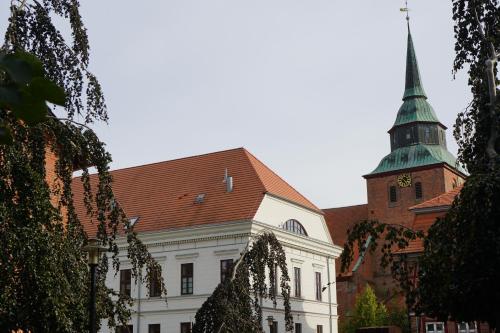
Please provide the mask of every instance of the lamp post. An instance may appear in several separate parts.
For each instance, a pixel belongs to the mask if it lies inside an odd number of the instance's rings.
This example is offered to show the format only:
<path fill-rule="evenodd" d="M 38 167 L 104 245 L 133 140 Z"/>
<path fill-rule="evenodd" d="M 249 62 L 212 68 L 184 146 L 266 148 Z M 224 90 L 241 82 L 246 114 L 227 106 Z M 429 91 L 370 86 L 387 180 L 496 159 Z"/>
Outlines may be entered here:
<path fill-rule="evenodd" d="M 268 325 L 270 329 L 270 333 L 273 333 L 274 317 L 270 315 L 267 318 Z"/>
<path fill-rule="evenodd" d="M 94 238 L 89 238 L 86 246 L 82 249 L 88 253 L 88 264 L 90 268 L 90 291 L 89 314 L 89 323 L 90 333 L 96 333 L 96 329 L 97 325 L 96 320 L 96 271 L 99 261 L 100 253 L 104 251 L 106 248 L 105 246 L 101 245 L 100 241 Z"/>

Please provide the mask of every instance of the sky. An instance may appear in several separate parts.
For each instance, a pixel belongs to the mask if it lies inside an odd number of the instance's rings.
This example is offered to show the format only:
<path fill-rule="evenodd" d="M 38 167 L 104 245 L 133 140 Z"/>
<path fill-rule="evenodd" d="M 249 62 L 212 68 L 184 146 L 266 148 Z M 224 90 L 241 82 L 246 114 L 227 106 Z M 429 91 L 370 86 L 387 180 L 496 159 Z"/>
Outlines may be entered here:
<path fill-rule="evenodd" d="M 318 206 L 324 208 L 366 203 L 366 185 L 362 175 L 370 173 L 390 150 L 388 130 L 394 122 L 403 96 L 407 33 L 402 0 L 368 0 L 350 1 L 328 0 L 121 0 L 91 1 L 81 1 L 81 12 L 88 31 L 91 47 L 91 69 L 103 86 L 110 118 L 110 123 L 93 126 L 113 156 L 112 169 L 116 169 L 239 147 L 247 149 Z M 452 72 L 454 46 L 451 1 L 410 0 L 411 29 L 425 91 L 441 122 L 448 127 L 448 148 L 455 155 L 458 148 L 451 134 L 456 115 L 467 106 L 470 96 L 465 73 L 459 73 L 454 80 Z M 4 32 L 8 13 L 8 0 L 0 3 L 0 32 Z"/>

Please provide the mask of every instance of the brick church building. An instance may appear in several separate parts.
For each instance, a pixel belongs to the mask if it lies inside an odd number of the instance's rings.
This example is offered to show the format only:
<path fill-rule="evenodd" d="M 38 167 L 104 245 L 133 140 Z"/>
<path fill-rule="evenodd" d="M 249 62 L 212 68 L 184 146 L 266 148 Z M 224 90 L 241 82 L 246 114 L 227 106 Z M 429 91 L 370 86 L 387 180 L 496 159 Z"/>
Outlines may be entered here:
<path fill-rule="evenodd" d="M 363 176 L 366 180 L 367 190 L 367 203 L 353 206 L 324 209 L 325 217 L 335 244 L 344 246 L 347 230 L 360 220 L 377 220 L 383 222 L 413 227 L 416 215 L 420 210 L 411 208 L 431 201 L 427 206 L 436 202 L 435 198 L 454 190 L 464 182 L 466 175 L 464 170 L 457 164 L 456 159 L 447 149 L 446 138 L 447 127 L 439 121 L 437 115 L 427 99 L 421 79 L 411 33 L 408 26 L 405 86 L 402 105 L 397 112 L 395 122 L 389 130 L 391 152 L 383 158 L 373 171 Z M 379 299 L 388 304 L 395 300 L 401 301 L 401 297 L 397 290 L 388 270 L 384 271 L 380 266 L 379 253 L 360 255 L 356 252 L 354 259 L 348 271 L 337 276 L 338 308 L 340 322 L 348 318 L 354 306 L 356 295 L 360 293 L 367 283 L 373 286 Z M 475 332 L 471 325 L 465 331 L 455 324 L 455 330 L 447 329 L 445 323 L 430 323 L 428 328 L 425 323 L 413 327 L 416 332 L 428 333 Z M 336 271 L 340 272 L 339 262 Z"/>

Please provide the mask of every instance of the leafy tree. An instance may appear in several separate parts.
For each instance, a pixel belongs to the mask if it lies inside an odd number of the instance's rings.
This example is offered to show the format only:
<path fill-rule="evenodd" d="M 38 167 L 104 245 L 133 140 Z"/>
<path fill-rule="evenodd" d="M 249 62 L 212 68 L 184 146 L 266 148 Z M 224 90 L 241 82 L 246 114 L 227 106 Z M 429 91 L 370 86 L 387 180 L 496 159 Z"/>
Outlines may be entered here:
<path fill-rule="evenodd" d="M 346 323 L 344 328 L 346 333 L 354 333 L 358 328 L 369 327 L 384 326 L 388 324 L 388 318 L 389 320 L 388 312 L 384 304 L 378 302 L 377 298 L 372 288 L 367 284 L 363 292 L 357 296 L 353 313 Z"/>
<path fill-rule="evenodd" d="M 93 121 L 106 121 L 108 117 L 100 84 L 97 79 L 89 70 L 89 46 L 86 31 L 79 13 L 78 0 L 12 0 L 8 27 L 0 59 L 0 123 L 4 132 L 8 129 L 11 140 L 10 145 L 0 145 L 0 263 L 0 331 L 47 332 L 83 332 L 88 330 L 89 274 L 83 247 L 87 242 L 87 236 L 75 211 L 71 185 L 74 166 L 82 170 L 81 182 L 84 189 L 84 203 L 88 216 L 97 229 L 97 236 L 109 249 L 114 269 L 118 270 L 119 264 L 116 238 L 124 226 L 129 247 L 129 257 L 133 265 L 133 275 L 139 279 L 147 278 L 161 269 L 129 226 L 128 220 L 113 195 L 109 164 L 112 158 L 89 126 Z M 130 299 L 106 287 L 104 281 L 108 268 L 108 258 L 104 255 L 98 269 L 98 318 L 108 318 L 111 326 L 128 319 Z M 53 22 L 55 15 L 70 24 L 72 40 L 66 41 Z M 95 167 L 98 174 L 97 181 L 90 184 L 89 166 Z M 64 109 L 50 110 L 45 101 L 64 105 Z M 21 76 L 24 64 L 28 68 L 26 76 Z M 55 165 L 50 165 L 53 161 L 49 156 L 56 156 Z M 77 117 L 84 120 L 77 124 Z M 55 111 L 62 117 L 56 118 Z"/>
<path fill-rule="evenodd" d="M 234 332 L 263 332 L 261 299 L 271 299 L 275 306 L 277 305 L 277 283 L 266 284 L 266 278 L 270 281 L 277 281 L 277 268 L 281 271 L 280 283 L 281 295 L 283 299 L 286 331 L 293 331 L 293 319 L 291 314 L 289 277 L 286 262 L 285 252 L 273 233 L 269 232 L 258 235 L 255 239 L 251 240 L 233 267 L 232 277 L 219 284 L 211 295 L 197 312 L 193 329 L 193 333 Z"/>
<path fill-rule="evenodd" d="M 380 242 L 382 249 L 381 266 L 390 266 L 392 274 L 406 293 L 407 304 L 416 311 L 445 320 L 449 318 L 459 321 L 485 320 L 495 330 L 500 324 L 500 249 L 500 108 L 497 69 L 500 45 L 500 6 L 498 0 L 452 0 L 453 16 L 455 23 L 455 52 L 454 72 L 467 69 L 473 99 L 464 112 L 459 113 L 455 126 L 454 134 L 459 146 L 459 159 L 471 173 L 445 217 L 436 221 L 426 235 L 401 226 L 386 224 L 381 221 L 365 221 L 356 226 L 349 232 L 347 244 L 342 255 L 344 270 L 352 259 L 354 246 L 363 246 L 365 239 L 369 236 L 379 240 L 370 244 L 369 251 L 374 251 Z M 405 248 L 409 241 L 417 238 L 424 238 L 424 251 L 415 264 L 408 260 L 406 256 L 397 254 L 395 250 Z M 410 272 L 418 266 L 418 285 L 413 284 Z"/>
<path fill-rule="evenodd" d="M 11 54 L 6 54 L 0 50 L 0 108 L 4 108 L 11 111 L 13 116 L 18 118 L 27 124 L 34 125 L 42 121 L 47 113 L 47 108 L 46 101 L 59 105 L 64 105 L 65 101 L 65 94 L 63 90 L 52 82 L 44 77 L 43 72 L 43 65 L 37 58 L 30 54 L 19 52 Z M 12 139 L 8 125 L 0 120 L 0 144 L 10 143 Z"/>

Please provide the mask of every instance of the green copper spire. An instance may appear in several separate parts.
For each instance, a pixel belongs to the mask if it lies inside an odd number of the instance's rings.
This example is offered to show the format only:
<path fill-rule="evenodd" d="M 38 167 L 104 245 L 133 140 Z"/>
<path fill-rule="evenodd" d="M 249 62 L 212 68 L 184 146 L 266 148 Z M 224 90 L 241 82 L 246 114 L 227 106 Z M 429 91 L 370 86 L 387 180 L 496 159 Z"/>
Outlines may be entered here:
<path fill-rule="evenodd" d="M 398 111 L 395 123 L 389 131 L 391 147 L 391 153 L 383 158 L 375 170 L 366 177 L 379 174 L 396 172 L 438 164 L 446 164 L 463 174 L 464 172 L 456 162 L 455 158 L 446 148 L 446 127 L 438 119 L 432 107 L 428 102 L 422 85 L 416 55 L 408 23 L 408 33 L 405 90 L 402 104 Z"/>
<path fill-rule="evenodd" d="M 408 31 L 407 52 L 406 71 L 405 90 L 403 100 L 412 97 L 427 97 L 424 90 L 421 82 L 417 59 L 416 56 L 409 26 L 408 23 Z"/>

